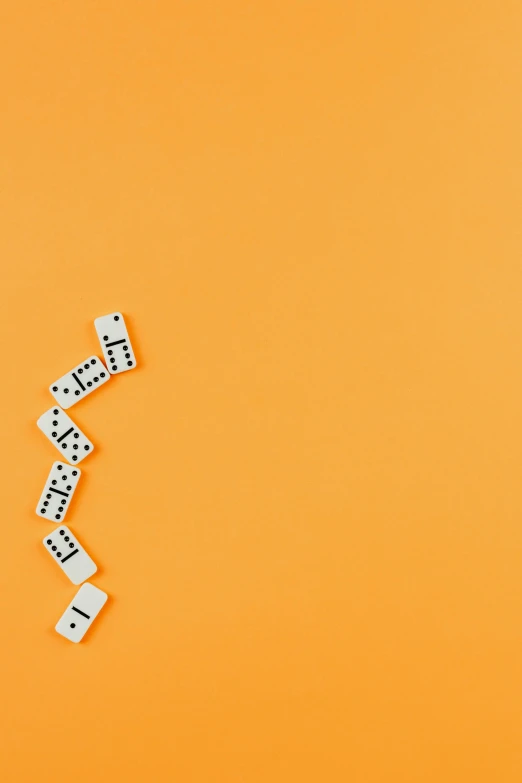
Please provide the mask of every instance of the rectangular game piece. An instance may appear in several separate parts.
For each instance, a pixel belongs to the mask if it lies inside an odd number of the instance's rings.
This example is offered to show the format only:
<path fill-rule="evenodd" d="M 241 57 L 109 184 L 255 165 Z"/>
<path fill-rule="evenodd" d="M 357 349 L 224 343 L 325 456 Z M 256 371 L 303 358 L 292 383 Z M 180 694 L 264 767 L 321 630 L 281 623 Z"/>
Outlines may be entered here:
<path fill-rule="evenodd" d="M 93 445 L 62 409 L 56 406 L 41 415 L 36 424 L 46 436 L 66 458 L 71 464 L 77 464 L 89 454 L 93 451 Z"/>
<path fill-rule="evenodd" d="M 73 584 L 80 584 L 94 574 L 97 570 L 97 566 L 70 531 L 66 526 L 62 525 L 59 528 L 54 530 L 43 539 L 43 543 L 46 549 L 58 563 Z"/>
<path fill-rule="evenodd" d="M 57 461 L 54 462 L 46 482 L 40 499 L 36 508 L 36 514 L 44 518 L 48 518 L 54 521 L 59 522 L 63 521 L 69 507 L 70 501 L 74 493 L 81 474 L 80 468 L 73 468 L 65 463 Z"/>
<path fill-rule="evenodd" d="M 97 356 L 91 356 L 71 371 L 67 373 L 52 384 L 49 389 L 56 400 L 62 408 L 67 409 L 91 393 L 97 388 L 105 383 L 111 378 L 105 366 Z"/>
<path fill-rule="evenodd" d="M 55 627 L 56 631 L 69 640 L 76 643 L 80 642 L 96 617 L 106 602 L 108 597 L 106 593 L 89 583 L 85 583 L 81 587 L 61 618 Z"/>
<path fill-rule="evenodd" d="M 127 371 L 136 367 L 136 361 L 124 319 L 121 313 L 116 312 L 108 315 L 96 318 L 94 322 L 96 331 L 102 348 L 104 357 L 108 368 L 111 374 L 116 374 Z"/>

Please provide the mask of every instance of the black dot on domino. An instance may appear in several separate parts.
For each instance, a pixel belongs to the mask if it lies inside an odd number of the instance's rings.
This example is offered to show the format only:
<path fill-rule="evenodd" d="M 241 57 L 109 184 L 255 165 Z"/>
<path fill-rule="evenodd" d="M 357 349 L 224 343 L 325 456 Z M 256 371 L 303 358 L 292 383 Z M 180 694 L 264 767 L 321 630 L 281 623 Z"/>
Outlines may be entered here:
<path fill-rule="evenodd" d="M 71 623 L 70 626 L 71 628 L 75 628 L 76 626 L 76 624 L 75 623 Z"/>
<path fill-rule="evenodd" d="M 103 337 L 104 341 L 108 341 L 108 336 L 105 336 Z"/>
<path fill-rule="evenodd" d="M 64 536 L 65 532 L 64 530 L 60 530 L 59 533 L 62 536 Z"/>
<path fill-rule="evenodd" d="M 89 369 L 89 365 L 88 363 L 84 365 L 84 367 L 85 369 Z"/>
<path fill-rule="evenodd" d="M 52 422 L 53 426 L 57 426 L 58 425 L 58 421 L 56 420 L 55 420 Z"/>
<path fill-rule="evenodd" d="M 63 449 L 66 449 L 67 448 L 67 444 L 65 443 L 63 443 L 62 446 Z"/>
<path fill-rule="evenodd" d="M 55 393 L 58 389 L 58 387 L 57 386 L 53 386 L 52 389 Z"/>
<path fill-rule="evenodd" d="M 78 473 L 78 471 L 74 471 L 73 469 L 72 474 L 74 476 L 76 476 Z"/>
<path fill-rule="evenodd" d="M 73 437 L 77 439 L 78 437 L 79 439 L 79 435 L 78 433 L 74 433 L 74 436 Z"/>
<path fill-rule="evenodd" d="M 66 488 L 69 492 L 72 488 L 71 485 L 67 485 Z"/>
<path fill-rule="evenodd" d="M 52 434 L 52 437 L 57 437 L 57 433 L 55 432 L 50 433 Z"/>
<path fill-rule="evenodd" d="M 87 386 L 90 387 L 93 385 L 91 381 L 89 381 L 88 383 L 87 381 Z"/>
<path fill-rule="evenodd" d="M 114 357 L 113 359 L 112 357 L 110 360 L 111 363 L 114 363 L 115 361 Z"/>
<path fill-rule="evenodd" d="M 51 494 L 49 492 L 46 496 L 47 499 L 50 499 L 51 498 Z"/>
<path fill-rule="evenodd" d="M 59 520 L 61 519 L 61 515 L 60 514 L 56 514 L 55 519 Z"/>
<path fill-rule="evenodd" d="M 79 396 L 80 392 L 79 390 L 76 390 L 75 393 L 76 396 Z"/>
<path fill-rule="evenodd" d="M 42 514 L 45 514 L 46 513 L 46 509 L 44 508 L 42 508 L 41 511 Z"/>
<path fill-rule="evenodd" d="M 103 371 L 101 374 L 100 372 L 100 377 L 103 378 L 105 377 L 105 373 Z"/>
<path fill-rule="evenodd" d="M 76 450 L 78 449 L 78 445 L 77 444 L 73 444 L 73 449 Z"/>
<path fill-rule="evenodd" d="M 48 539 L 46 543 L 50 545 L 52 543 L 51 539 Z"/>
<path fill-rule="evenodd" d="M 94 365 L 96 362 L 96 360 L 95 359 L 91 359 L 90 363 L 92 364 L 90 365 Z"/>
<path fill-rule="evenodd" d="M 97 376 L 93 378 L 93 380 L 96 384 L 99 380 L 99 379 Z"/>
<path fill-rule="evenodd" d="M 74 543 L 69 543 L 69 548 L 74 548 Z"/>
<path fill-rule="evenodd" d="M 56 480 L 52 480 L 52 484 L 55 485 L 56 485 L 57 481 Z"/>
<path fill-rule="evenodd" d="M 127 364 L 128 366 L 132 366 L 133 362 L 132 364 L 132 361 L 128 361 Z"/>
<path fill-rule="evenodd" d="M 118 321 L 119 320 L 119 316 L 117 315 L 115 315 L 114 318 L 115 321 Z"/>
<path fill-rule="evenodd" d="M 64 388 L 64 392 L 66 395 L 69 391 L 69 390 L 68 388 Z"/>
<path fill-rule="evenodd" d="M 77 461 L 77 456 L 75 455 L 73 455 L 72 459 L 73 461 Z"/>
<path fill-rule="evenodd" d="M 87 445 L 85 445 L 84 448 L 85 451 L 87 451 L 91 448 Z"/>
<path fill-rule="evenodd" d="M 49 502 L 48 501 L 44 501 L 44 504 L 43 504 L 46 508 L 49 504 Z"/>
<path fill-rule="evenodd" d="M 108 350 L 108 355 L 111 356 L 113 355 L 113 351 L 112 350 Z"/>
<path fill-rule="evenodd" d="M 53 412 L 54 415 L 56 415 L 60 412 L 59 411 L 58 409 L 54 409 Z"/>
<path fill-rule="evenodd" d="M 124 351 L 128 351 L 129 350 L 127 345 L 124 345 L 123 348 Z"/>
<path fill-rule="evenodd" d="M 61 557 L 62 555 L 62 553 L 61 552 L 57 552 L 56 555 L 57 557 Z"/>
<path fill-rule="evenodd" d="M 57 549 L 57 547 L 56 546 L 52 546 L 52 551 L 56 551 Z"/>
<path fill-rule="evenodd" d="M 67 542 L 69 541 L 69 536 L 65 536 L 64 540 Z"/>
<path fill-rule="evenodd" d="M 62 465 L 58 465 L 57 468 L 60 472 L 63 468 L 63 466 Z"/>
<path fill-rule="evenodd" d="M 118 369 L 116 365 L 114 365 L 113 368 L 113 370 L 117 371 L 117 369 Z"/>
<path fill-rule="evenodd" d="M 65 505 L 66 503 L 66 499 L 62 499 L 61 501 L 61 505 Z"/>

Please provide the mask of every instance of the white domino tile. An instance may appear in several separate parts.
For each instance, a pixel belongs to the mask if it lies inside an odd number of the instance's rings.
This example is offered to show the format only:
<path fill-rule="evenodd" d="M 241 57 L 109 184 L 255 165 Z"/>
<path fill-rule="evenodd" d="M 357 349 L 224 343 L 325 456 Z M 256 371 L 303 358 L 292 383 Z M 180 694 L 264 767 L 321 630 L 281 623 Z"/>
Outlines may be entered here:
<path fill-rule="evenodd" d="M 91 356 L 49 386 L 49 390 L 57 402 L 62 408 L 67 409 L 90 394 L 110 379 L 110 375 L 105 366 L 97 356 Z"/>
<path fill-rule="evenodd" d="M 60 525 L 60 527 L 54 530 L 43 539 L 44 546 L 49 553 L 68 577 L 74 585 L 80 584 L 86 580 L 97 571 L 97 566 L 73 534 L 69 528 L 64 525 Z"/>
<path fill-rule="evenodd" d="M 39 428 L 60 452 L 71 464 L 76 465 L 94 450 L 94 446 L 65 412 L 59 406 L 55 406 L 40 416 L 37 422 Z"/>
<path fill-rule="evenodd" d="M 111 374 L 117 374 L 128 371 L 136 367 L 136 360 L 123 315 L 118 312 L 96 318 L 94 322 L 96 330 L 107 366 Z"/>
<path fill-rule="evenodd" d="M 36 507 L 36 514 L 41 517 L 58 523 L 63 522 L 69 507 L 71 499 L 74 493 L 82 472 L 78 467 L 72 467 L 64 462 L 56 461 L 53 465 L 45 483 L 43 491 Z"/>
<path fill-rule="evenodd" d="M 74 598 L 67 608 L 55 627 L 56 631 L 70 641 L 77 643 L 81 641 L 106 602 L 108 597 L 106 593 L 89 583 L 82 585 Z"/>

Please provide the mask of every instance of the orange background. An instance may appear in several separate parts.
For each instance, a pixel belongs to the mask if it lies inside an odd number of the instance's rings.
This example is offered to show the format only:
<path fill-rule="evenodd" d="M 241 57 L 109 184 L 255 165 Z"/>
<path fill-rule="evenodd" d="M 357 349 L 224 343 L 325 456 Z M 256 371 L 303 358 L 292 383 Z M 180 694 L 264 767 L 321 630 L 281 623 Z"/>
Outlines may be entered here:
<path fill-rule="evenodd" d="M 522 581 L 521 406 L 522 8 L 517 1 L 289 0 L 33 2 L 2 5 L 0 172 L 3 362 L 2 484 L 0 777 L 3 782 L 134 781 L 197 783 L 405 783 L 520 782 L 522 775 Z M 69 412 L 95 443 L 67 521 L 101 567 L 93 582 L 112 596 L 84 643 L 70 645 L 52 630 L 76 590 L 54 565 L 40 543 L 49 527 L 33 511 L 56 452 L 36 428 L 35 419 L 52 404 L 47 385 L 91 353 L 100 352 L 91 320 L 118 308 L 128 315 L 140 369 L 121 376 Z"/>

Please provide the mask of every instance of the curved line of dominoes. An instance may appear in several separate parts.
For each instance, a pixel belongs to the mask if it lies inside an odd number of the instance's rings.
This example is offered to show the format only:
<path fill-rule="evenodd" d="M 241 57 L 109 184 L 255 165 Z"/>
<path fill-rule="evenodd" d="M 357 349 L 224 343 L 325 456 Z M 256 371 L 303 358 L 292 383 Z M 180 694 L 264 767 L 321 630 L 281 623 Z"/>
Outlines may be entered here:
<path fill-rule="evenodd" d="M 49 389 L 56 403 L 38 419 L 37 424 L 40 429 L 67 460 L 54 462 L 35 511 L 39 517 L 52 519 L 58 526 L 43 539 L 44 546 L 74 585 L 82 585 L 56 625 L 54 630 L 71 641 L 79 643 L 107 600 L 107 594 L 87 581 L 97 570 L 97 566 L 79 542 L 75 535 L 63 522 L 81 475 L 78 463 L 94 450 L 94 446 L 64 411 L 109 381 L 112 375 L 128 371 L 136 367 L 136 361 L 123 315 L 117 312 L 94 319 L 94 324 L 102 348 L 105 364 L 96 356 L 91 356 L 53 383 Z"/>

